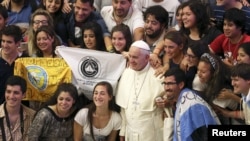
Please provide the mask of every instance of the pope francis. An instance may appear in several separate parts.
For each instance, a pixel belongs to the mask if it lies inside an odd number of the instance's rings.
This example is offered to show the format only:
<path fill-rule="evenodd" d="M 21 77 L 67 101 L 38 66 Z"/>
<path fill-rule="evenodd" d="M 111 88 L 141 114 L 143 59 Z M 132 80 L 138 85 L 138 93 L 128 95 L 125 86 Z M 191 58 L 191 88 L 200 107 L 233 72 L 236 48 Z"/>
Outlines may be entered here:
<path fill-rule="evenodd" d="M 116 98 L 116 102 L 121 108 L 122 122 L 122 126 L 120 132 L 120 139 L 128 141 L 163 141 L 163 121 L 162 117 L 163 109 L 157 107 L 155 103 L 156 97 L 160 96 L 160 93 L 164 91 L 164 87 L 160 84 L 163 82 L 163 78 L 155 77 L 155 70 L 151 67 L 149 63 L 150 49 L 148 45 L 144 41 L 140 40 L 141 41 L 135 41 L 131 46 L 129 50 L 129 67 L 125 69 L 119 81 L 117 89 Z"/>

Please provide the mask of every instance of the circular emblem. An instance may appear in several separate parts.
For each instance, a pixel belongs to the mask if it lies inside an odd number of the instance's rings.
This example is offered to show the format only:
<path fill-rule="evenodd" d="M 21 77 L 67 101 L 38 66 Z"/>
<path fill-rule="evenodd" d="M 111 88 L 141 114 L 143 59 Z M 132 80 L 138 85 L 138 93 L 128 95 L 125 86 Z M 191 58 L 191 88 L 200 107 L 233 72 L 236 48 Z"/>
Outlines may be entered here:
<path fill-rule="evenodd" d="M 79 63 L 78 68 L 81 75 L 86 78 L 94 78 L 98 76 L 99 75 L 100 63 L 96 58 L 89 56 L 85 56 L 87 57 L 82 58 Z"/>
<path fill-rule="evenodd" d="M 75 27 L 75 36 L 76 38 L 80 38 L 82 36 L 81 32 L 82 32 L 80 27 Z"/>
<path fill-rule="evenodd" d="M 46 89 L 48 84 L 48 75 L 46 71 L 42 67 L 34 65 L 30 66 L 28 66 L 26 67 L 28 71 L 28 79 L 32 85 L 34 87 L 41 91 Z"/>

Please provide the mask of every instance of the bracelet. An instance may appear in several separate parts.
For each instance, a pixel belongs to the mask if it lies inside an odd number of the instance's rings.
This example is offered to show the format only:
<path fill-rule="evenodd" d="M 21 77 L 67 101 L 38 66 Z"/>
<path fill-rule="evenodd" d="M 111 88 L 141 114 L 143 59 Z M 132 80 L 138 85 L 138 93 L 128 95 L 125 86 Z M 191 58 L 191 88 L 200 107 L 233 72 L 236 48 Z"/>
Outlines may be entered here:
<path fill-rule="evenodd" d="M 154 48 L 154 49 L 153 54 L 156 54 L 158 57 L 159 52 L 154 52 L 157 50 L 155 49 L 160 50 L 162 49 L 156 48 Z"/>
<path fill-rule="evenodd" d="M 156 48 L 153 49 L 156 50 L 154 49 L 162 50 L 160 49 L 156 47 Z"/>
<path fill-rule="evenodd" d="M 109 46 L 108 47 L 107 45 L 106 50 L 110 52 L 114 52 L 113 46 L 111 45 Z"/>

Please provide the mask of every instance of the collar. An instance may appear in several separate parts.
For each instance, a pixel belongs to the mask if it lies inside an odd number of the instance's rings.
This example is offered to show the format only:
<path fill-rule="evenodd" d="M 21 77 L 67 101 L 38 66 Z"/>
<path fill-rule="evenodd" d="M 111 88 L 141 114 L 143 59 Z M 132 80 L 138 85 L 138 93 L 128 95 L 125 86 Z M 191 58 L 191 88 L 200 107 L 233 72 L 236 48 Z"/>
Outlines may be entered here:
<path fill-rule="evenodd" d="M 0 118 L 5 117 L 4 106 L 4 104 L 7 102 L 4 102 L 4 103 L 0 105 Z M 28 115 L 25 109 L 25 106 L 21 105 L 23 109 L 24 118 L 24 120 L 27 115 Z"/>
<path fill-rule="evenodd" d="M 150 66 L 148 62 L 147 64 L 143 69 L 139 71 L 135 71 L 136 75 L 139 75 L 147 72 L 150 68 Z"/>

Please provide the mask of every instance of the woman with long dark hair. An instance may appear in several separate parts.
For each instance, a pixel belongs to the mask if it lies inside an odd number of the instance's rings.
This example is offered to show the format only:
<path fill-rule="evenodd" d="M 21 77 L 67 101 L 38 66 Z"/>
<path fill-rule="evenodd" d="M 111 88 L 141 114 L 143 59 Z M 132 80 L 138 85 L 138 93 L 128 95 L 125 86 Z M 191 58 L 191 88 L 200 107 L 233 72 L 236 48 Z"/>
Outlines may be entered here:
<path fill-rule="evenodd" d="M 69 141 L 73 140 L 73 127 L 74 117 L 76 113 L 79 108 L 78 97 L 78 93 L 76 87 L 71 83 L 61 83 L 58 87 L 54 94 L 48 102 L 46 102 L 44 106 L 37 112 L 33 121 L 29 129 L 28 135 L 29 137 L 29 141 L 46 141 L 51 140 L 49 141 L 56 140 L 65 141 Z"/>
<path fill-rule="evenodd" d="M 93 95 L 93 103 L 91 104 L 86 108 L 81 109 L 77 114 L 75 117 L 74 128 L 74 140 L 77 141 L 97 141 L 101 140 L 106 141 L 106 140 L 111 141 L 115 141 L 117 136 L 118 130 L 120 129 L 121 123 L 121 117 L 119 113 L 119 109 L 117 105 L 115 103 L 113 93 L 113 89 L 110 83 L 105 81 L 104 81 L 97 83 L 94 88 Z"/>

